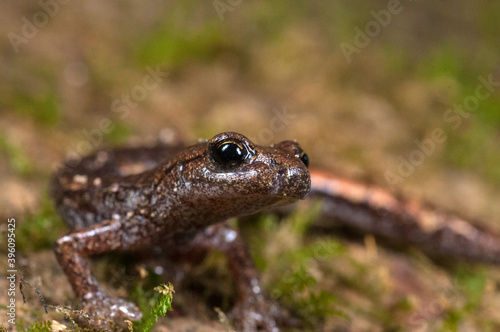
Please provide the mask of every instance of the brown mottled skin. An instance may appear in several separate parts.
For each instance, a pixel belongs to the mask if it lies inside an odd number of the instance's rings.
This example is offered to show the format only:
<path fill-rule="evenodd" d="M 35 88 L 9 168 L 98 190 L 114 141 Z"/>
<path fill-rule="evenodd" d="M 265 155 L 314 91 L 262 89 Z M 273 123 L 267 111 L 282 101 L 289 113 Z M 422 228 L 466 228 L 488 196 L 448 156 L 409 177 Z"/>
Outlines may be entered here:
<path fill-rule="evenodd" d="M 59 239 L 55 244 L 55 253 L 77 296 L 82 302 L 84 309 L 93 316 L 118 321 L 139 319 L 141 314 L 135 305 L 122 299 L 111 297 L 103 290 L 91 272 L 85 256 L 112 251 L 132 251 L 167 242 L 174 237 L 189 238 L 184 243 L 187 250 L 194 248 L 217 248 L 225 253 L 239 292 L 239 303 L 235 309 L 237 322 L 243 331 L 255 331 L 259 327 L 268 331 L 276 330 L 276 319 L 280 314 L 278 308 L 266 300 L 261 290 L 258 274 L 239 234 L 221 223 L 228 218 L 251 214 L 263 208 L 292 202 L 306 197 L 310 189 L 310 177 L 307 167 L 307 157 L 296 142 L 287 141 L 268 147 L 256 145 L 242 135 L 231 131 L 217 135 L 208 141 L 185 148 L 164 146 L 103 150 L 76 162 L 69 161 L 53 178 L 51 189 L 58 211 L 73 229 L 71 233 Z M 228 158 L 222 150 L 227 146 L 236 150 L 241 156 L 229 154 Z M 104 320 L 94 325 L 110 328 Z"/>
<path fill-rule="evenodd" d="M 327 228 L 338 227 L 340 221 L 342 226 L 363 234 L 370 233 L 387 242 L 401 246 L 414 245 L 431 257 L 443 260 L 456 259 L 479 263 L 484 263 L 500 265 L 500 236 L 491 230 L 483 226 L 477 226 L 464 219 L 445 212 L 429 208 L 418 202 L 398 197 L 383 189 L 354 182 L 320 171 L 310 170 L 312 183 L 310 197 L 322 199 L 322 210 L 316 224 Z"/>

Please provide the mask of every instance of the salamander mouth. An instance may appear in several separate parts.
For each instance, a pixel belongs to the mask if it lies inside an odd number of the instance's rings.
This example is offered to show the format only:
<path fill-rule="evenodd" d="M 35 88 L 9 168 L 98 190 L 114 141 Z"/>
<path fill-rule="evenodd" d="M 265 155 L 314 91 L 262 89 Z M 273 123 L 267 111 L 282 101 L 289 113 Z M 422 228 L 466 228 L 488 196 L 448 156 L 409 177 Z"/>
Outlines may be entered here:
<path fill-rule="evenodd" d="M 275 194 L 273 195 L 269 195 L 266 200 L 261 202 L 262 206 L 262 208 L 268 208 L 286 205 L 295 203 L 296 202 L 301 198 L 288 195 L 279 194 Z"/>
<path fill-rule="evenodd" d="M 271 199 L 278 201 L 274 204 L 288 204 L 301 200 L 306 199 L 309 194 L 310 190 L 308 189 L 306 190 L 295 190 L 297 191 L 286 190 L 284 191 L 280 190 L 277 192 L 273 193 L 269 196 L 273 198 Z"/>
<path fill-rule="evenodd" d="M 291 204 L 299 200 L 305 199 L 308 196 L 306 195 L 301 197 L 283 194 L 278 194 L 274 196 L 277 201 L 274 205 L 282 205 Z"/>
<path fill-rule="evenodd" d="M 302 200 L 306 198 L 309 194 L 310 190 L 306 190 L 308 191 L 303 191 L 290 193 L 286 193 L 278 194 L 278 196 L 282 197 L 282 199 L 291 201 Z"/>

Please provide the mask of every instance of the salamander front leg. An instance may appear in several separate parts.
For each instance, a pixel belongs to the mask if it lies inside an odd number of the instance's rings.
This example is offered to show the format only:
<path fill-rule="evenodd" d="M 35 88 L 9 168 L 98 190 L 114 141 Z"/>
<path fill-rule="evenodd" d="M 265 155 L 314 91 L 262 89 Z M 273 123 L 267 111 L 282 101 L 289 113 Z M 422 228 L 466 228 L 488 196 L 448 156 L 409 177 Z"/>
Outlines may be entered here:
<path fill-rule="evenodd" d="M 278 331 L 277 325 L 277 321 L 283 321 L 288 319 L 287 315 L 279 306 L 268 299 L 264 293 L 260 281 L 259 274 L 257 270 L 243 240 L 238 231 L 224 224 L 218 224 L 207 228 L 197 233 L 188 245 L 188 250 L 183 253 L 189 255 L 191 251 L 198 252 L 200 250 L 213 249 L 218 250 L 224 253 L 228 260 L 230 271 L 236 284 L 239 297 L 238 302 L 230 315 L 234 318 L 239 330 L 248 332 L 260 330 L 269 331 Z"/>
<path fill-rule="evenodd" d="M 91 323 L 92 326 L 110 329 L 113 321 L 118 324 L 123 323 L 125 319 L 134 320 L 140 319 L 142 314 L 134 304 L 123 299 L 112 297 L 103 290 L 94 276 L 91 272 L 88 262 L 83 257 L 115 250 L 122 251 L 130 248 L 130 242 L 125 243 L 122 236 L 127 232 L 119 221 L 113 221 L 72 232 L 56 241 L 54 250 L 58 261 L 67 276 L 76 295 L 81 300 L 83 308 L 93 319 L 99 319 Z"/>

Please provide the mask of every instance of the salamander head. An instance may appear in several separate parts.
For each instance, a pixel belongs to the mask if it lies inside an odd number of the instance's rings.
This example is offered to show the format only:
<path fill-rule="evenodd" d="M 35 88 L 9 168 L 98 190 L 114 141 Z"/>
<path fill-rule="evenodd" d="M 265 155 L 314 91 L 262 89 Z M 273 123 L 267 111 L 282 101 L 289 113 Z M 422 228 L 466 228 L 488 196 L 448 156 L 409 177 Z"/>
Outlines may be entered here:
<path fill-rule="evenodd" d="M 243 215 L 253 213 L 267 206 L 289 203 L 306 197 L 310 190 L 310 176 L 307 168 L 308 164 L 307 156 L 295 141 L 285 141 L 268 147 L 256 145 L 243 135 L 233 132 L 225 132 L 215 136 L 208 141 L 188 148 L 176 157 L 168 170 L 171 176 L 176 174 L 176 190 L 183 200 L 189 201 L 195 208 L 215 210 L 225 210 L 229 216 Z"/>

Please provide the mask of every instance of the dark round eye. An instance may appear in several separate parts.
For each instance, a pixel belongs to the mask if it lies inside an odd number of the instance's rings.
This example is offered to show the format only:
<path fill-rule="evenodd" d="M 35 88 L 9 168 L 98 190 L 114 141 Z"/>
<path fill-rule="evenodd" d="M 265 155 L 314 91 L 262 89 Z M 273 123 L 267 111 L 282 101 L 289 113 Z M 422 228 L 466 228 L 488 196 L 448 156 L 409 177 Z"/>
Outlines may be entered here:
<path fill-rule="evenodd" d="M 309 159 L 307 154 L 303 152 L 302 152 L 299 157 L 303 163 L 304 163 L 307 168 L 309 164 Z"/>
<path fill-rule="evenodd" d="M 231 142 L 223 142 L 217 146 L 213 154 L 215 160 L 221 164 L 225 166 L 234 166 L 241 163 L 247 156 L 248 152 L 246 148 L 235 143 Z"/>

